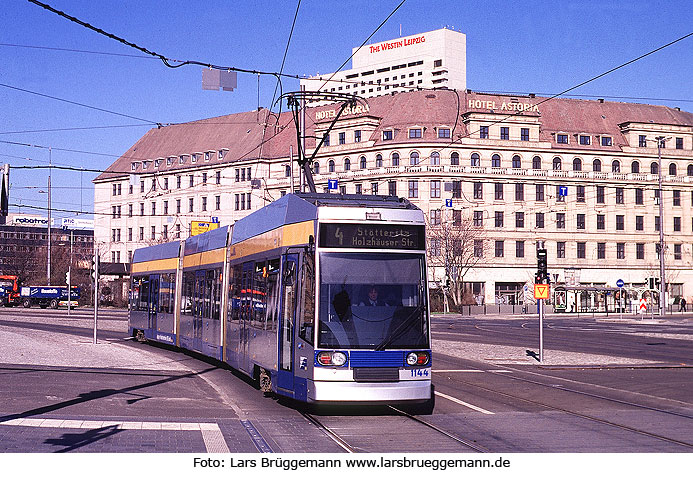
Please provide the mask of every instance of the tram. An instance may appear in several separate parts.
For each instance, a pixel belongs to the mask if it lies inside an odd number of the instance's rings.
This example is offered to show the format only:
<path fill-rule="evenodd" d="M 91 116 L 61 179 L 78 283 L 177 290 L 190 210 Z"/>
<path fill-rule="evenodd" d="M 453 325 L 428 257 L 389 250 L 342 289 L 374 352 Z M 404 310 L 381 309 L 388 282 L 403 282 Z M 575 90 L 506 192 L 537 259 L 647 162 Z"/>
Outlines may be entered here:
<path fill-rule="evenodd" d="M 435 402 L 431 379 L 431 348 L 424 219 L 422 211 L 403 198 L 381 196 L 291 193 L 228 226 L 178 241 L 135 250 L 132 260 L 129 331 L 135 338 L 166 343 L 220 360 L 254 379 L 262 390 L 309 403 L 365 403 L 410 404 L 416 413 L 431 413 Z"/>

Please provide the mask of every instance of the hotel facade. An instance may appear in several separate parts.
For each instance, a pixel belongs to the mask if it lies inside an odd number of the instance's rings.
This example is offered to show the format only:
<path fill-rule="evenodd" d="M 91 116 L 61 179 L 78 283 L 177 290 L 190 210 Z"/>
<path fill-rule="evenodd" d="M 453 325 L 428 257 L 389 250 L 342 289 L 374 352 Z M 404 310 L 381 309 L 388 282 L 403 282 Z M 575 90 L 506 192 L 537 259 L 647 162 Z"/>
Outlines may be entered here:
<path fill-rule="evenodd" d="M 311 155 L 319 138 L 326 137 L 311 166 L 318 191 L 327 191 L 328 180 L 338 180 L 336 193 L 398 195 L 418 205 L 428 217 L 430 281 L 434 288 L 446 279 L 439 236 L 432 233 L 448 224 L 472 224 L 480 233 L 474 246 L 478 261 L 463 277 L 474 303 L 526 303 L 536 268 L 535 246 L 542 241 L 548 251 L 549 272 L 553 283 L 576 287 L 614 288 L 620 278 L 628 289 L 644 288 L 649 278 L 659 277 L 659 227 L 663 228 L 669 298 L 693 296 L 693 114 L 672 107 L 604 101 L 485 94 L 454 86 L 453 64 L 462 74 L 459 85 L 464 85 L 464 48 L 460 59 L 415 49 L 435 44 L 437 35 L 451 37 L 457 51 L 465 36 L 445 29 L 405 38 L 426 38 L 416 43 L 398 43 L 381 51 L 361 51 L 381 60 L 382 72 L 356 55 L 350 75 L 371 71 L 383 76 L 379 92 L 377 78 L 361 93 L 362 86 L 340 91 L 365 97 L 357 107 L 348 108 L 330 131 L 339 103 L 316 104 L 307 108 L 306 150 Z M 136 248 L 159 242 L 188 238 L 194 220 L 230 225 L 240 218 L 299 187 L 299 169 L 290 159 L 298 151 L 292 114 L 277 115 L 262 109 L 150 130 L 95 180 L 95 239 L 104 261 L 128 262 Z M 392 65 L 405 65 L 402 55 L 432 67 L 420 76 L 433 78 L 438 59 L 450 73 L 445 84 L 407 84 L 418 77 L 417 71 L 406 72 L 406 85 L 393 88 Z M 658 188 L 660 154 L 663 184 L 661 196 Z M 658 151 L 656 137 L 666 138 Z M 663 201 L 664 216 L 659 215 L 659 200 Z M 422 85 L 436 89 L 414 90 Z"/>

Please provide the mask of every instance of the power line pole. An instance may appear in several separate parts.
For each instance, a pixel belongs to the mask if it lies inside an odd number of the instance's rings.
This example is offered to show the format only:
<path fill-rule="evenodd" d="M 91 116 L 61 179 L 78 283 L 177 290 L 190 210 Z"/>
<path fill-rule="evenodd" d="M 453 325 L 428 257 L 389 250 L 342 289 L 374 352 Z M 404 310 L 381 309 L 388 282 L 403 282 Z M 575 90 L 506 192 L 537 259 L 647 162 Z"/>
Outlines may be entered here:
<path fill-rule="evenodd" d="M 663 201 L 662 178 L 662 163 L 661 150 L 667 138 L 659 135 L 656 139 L 657 140 L 658 158 L 658 173 L 659 201 L 659 251 L 660 273 L 660 315 L 665 315 L 666 307 L 666 300 L 665 295 L 666 291 L 665 274 L 665 255 L 664 232 Z"/>
<path fill-rule="evenodd" d="M 49 147 L 49 160 L 48 189 L 47 193 L 48 197 L 48 223 L 47 227 L 48 235 L 47 260 L 47 285 L 51 285 L 51 218 L 51 183 L 52 149 L 53 148 Z"/>

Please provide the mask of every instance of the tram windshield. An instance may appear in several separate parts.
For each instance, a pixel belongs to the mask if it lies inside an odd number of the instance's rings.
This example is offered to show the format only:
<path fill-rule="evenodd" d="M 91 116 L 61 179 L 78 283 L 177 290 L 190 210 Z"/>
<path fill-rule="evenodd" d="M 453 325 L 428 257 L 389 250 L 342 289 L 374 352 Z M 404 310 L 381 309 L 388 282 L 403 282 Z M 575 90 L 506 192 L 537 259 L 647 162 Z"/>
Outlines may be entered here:
<path fill-rule="evenodd" d="M 425 267 L 423 255 L 409 254 L 349 253 L 320 253 L 320 301 L 318 337 L 319 347 L 330 348 L 373 349 L 412 348 L 429 348 L 427 305 L 425 290 Z"/>

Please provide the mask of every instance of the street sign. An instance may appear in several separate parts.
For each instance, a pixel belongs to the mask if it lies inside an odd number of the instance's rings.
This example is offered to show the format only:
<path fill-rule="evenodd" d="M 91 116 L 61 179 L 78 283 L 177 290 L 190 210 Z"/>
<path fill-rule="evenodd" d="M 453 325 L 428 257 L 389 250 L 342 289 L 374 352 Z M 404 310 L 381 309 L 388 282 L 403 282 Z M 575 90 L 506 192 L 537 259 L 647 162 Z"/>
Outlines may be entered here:
<path fill-rule="evenodd" d="M 219 221 L 218 217 L 212 217 L 212 223 L 219 223 Z"/>
<path fill-rule="evenodd" d="M 622 279 L 618 279 L 616 283 L 617 287 L 621 288 L 624 287 L 624 283 L 625 284 L 623 280 Z"/>
<path fill-rule="evenodd" d="M 646 312 L 647 308 L 646 298 L 642 298 L 640 299 L 639 310 L 641 312 Z"/>
<path fill-rule="evenodd" d="M 446 207 L 453 207 L 452 199 L 446 199 L 445 204 L 446 202 Z"/>
<path fill-rule="evenodd" d="M 561 196 L 566 197 L 568 194 L 568 187 L 566 186 L 560 186 L 559 189 L 559 196 Z"/>
<path fill-rule="evenodd" d="M 338 180 L 334 179 L 329 179 L 328 182 L 328 189 L 330 190 L 334 190 L 338 189 Z"/>
<path fill-rule="evenodd" d="M 541 299 L 547 300 L 549 297 L 550 288 L 549 284 L 534 284 L 534 298 L 538 300 Z"/>

